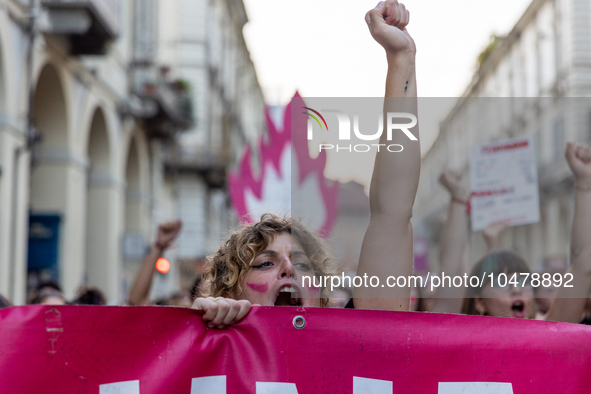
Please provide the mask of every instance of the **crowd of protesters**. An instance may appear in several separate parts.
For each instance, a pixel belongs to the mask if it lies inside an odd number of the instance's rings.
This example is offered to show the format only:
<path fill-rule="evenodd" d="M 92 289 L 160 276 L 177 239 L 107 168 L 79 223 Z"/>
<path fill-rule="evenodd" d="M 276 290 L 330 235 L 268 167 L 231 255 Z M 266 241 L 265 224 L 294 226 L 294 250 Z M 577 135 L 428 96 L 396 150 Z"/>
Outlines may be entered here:
<path fill-rule="evenodd" d="M 454 276 L 469 272 L 472 277 L 487 273 L 484 285 L 464 289 L 452 287 L 442 288 L 428 302 L 422 302 L 417 310 L 503 317 L 530 318 L 569 322 L 588 322 L 589 310 L 587 300 L 590 287 L 591 259 L 585 246 L 591 244 L 591 147 L 568 143 L 565 154 L 566 160 L 575 180 L 575 209 L 571 237 L 571 256 L 569 271 L 572 275 L 574 283 L 572 288 L 566 287 L 536 285 L 530 280 L 502 286 L 497 283 L 490 283 L 489 278 L 498 278 L 500 273 L 508 277 L 520 277 L 524 279 L 531 277 L 530 265 L 514 252 L 500 249 L 500 235 L 508 227 L 506 222 L 494 222 L 482 232 L 488 248 L 487 253 L 470 269 L 467 259 L 469 213 L 467 209 L 469 194 L 460 174 L 446 169 L 442 172 L 439 182 L 450 193 L 450 201 L 439 247 L 440 269 Z M 566 263 L 558 259 L 548 259 L 543 265 L 541 274 L 551 277 L 556 274 L 563 275 L 567 270 Z M 415 293 L 418 298 L 422 295 Z"/>
<path fill-rule="evenodd" d="M 274 306 L 337 307 L 402 311 L 438 312 L 589 323 L 591 319 L 591 310 L 588 293 L 591 286 L 591 147 L 569 143 L 566 149 L 566 159 L 575 181 L 575 213 L 572 227 L 570 264 L 548 261 L 543 268 L 545 273 L 573 273 L 574 288 L 535 286 L 528 280 L 502 288 L 489 281 L 478 287 L 441 287 L 435 292 L 427 293 L 429 286 L 412 289 L 405 288 L 373 289 L 365 287 L 351 289 L 341 288 L 329 294 L 325 287 L 305 287 L 300 279 L 304 275 L 326 276 L 336 273 L 334 259 L 323 239 L 292 218 L 265 214 L 259 222 L 243 226 L 234 232 L 216 253 L 208 257 L 206 271 L 197 277 L 191 289 L 151 303 L 149 296 L 157 261 L 172 244 L 182 229 L 182 221 L 160 223 L 155 241 L 139 269 L 129 293 L 127 305 L 160 305 L 195 308 L 204 311 L 203 320 L 211 327 L 223 328 L 244 318 L 253 305 Z M 364 238 L 357 275 L 386 276 L 412 274 L 412 228 L 410 221 L 419 178 L 420 149 L 417 142 L 404 149 L 404 154 L 377 154 L 370 190 L 370 223 Z M 514 252 L 500 249 L 500 235 L 508 226 L 502 222 L 492 223 L 483 233 L 489 250 L 472 268 L 467 257 L 469 217 L 466 208 L 469 198 L 469 192 L 460 174 L 444 169 L 439 180 L 450 196 L 450 203 L 439 246 L 440 270 L 453 275 L 469 274 L 480 277 L 483 272 L 506 275 L 531 273 L 530 265 Z M 406 28 L 410 15 L 401 3 L 389 0 L 366 13 L 366 21 L 373 37 L 386 51 L 388 63 L 385 96 L 399 101 L 385 101 L 385 112 L 396 103 L 396 110 L 416 113 L 415 45 Z M 28 303 L 52 305 L 106 305 L 106 298 L 99 288 L 81 287 L 74 300 L 68 302 L 58 284 L 45 281 L 31 291 Z M 0 308 L 11 306 L 11 302 L 0 295 Z M 396 136 L 387 143 L 396 142 Z"/>

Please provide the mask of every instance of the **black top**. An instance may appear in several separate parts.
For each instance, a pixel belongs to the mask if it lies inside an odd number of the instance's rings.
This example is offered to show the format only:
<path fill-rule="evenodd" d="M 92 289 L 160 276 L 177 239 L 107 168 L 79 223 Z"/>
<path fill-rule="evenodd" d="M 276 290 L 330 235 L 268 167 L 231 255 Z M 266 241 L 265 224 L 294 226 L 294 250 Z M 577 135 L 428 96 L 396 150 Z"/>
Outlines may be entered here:
<path fill-rule="evenodd" d="M 353 304 L 353 299 L 351 298 L 348 302 L 345 307 L 347 309 L 355 309 L 354 302 Z"/>

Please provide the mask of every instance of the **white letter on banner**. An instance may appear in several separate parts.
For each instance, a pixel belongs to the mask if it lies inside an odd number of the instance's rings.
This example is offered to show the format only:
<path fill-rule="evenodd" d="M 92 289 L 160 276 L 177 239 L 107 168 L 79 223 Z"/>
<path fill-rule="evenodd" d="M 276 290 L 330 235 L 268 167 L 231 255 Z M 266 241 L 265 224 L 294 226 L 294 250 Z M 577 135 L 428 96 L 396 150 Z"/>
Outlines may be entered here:
<path fill-rule="evenodd" d="M 393 394 L 393 383 L 390 381 L 380 380 L 365 378 L 357 377 L 353 377 L 353 394 Z"/>
<path fill-rule="evenodd" d="M 512 385 L 511 383 L 474 382 L 454 382 L 444 383 L 440 382 L 438 388 L 438 394 L 455 394 L 459 393 L 466 394 L 513 394 Z"/>
<path fill-rule="evenodd" d="M 256 382 L 256 394 L 298 394 L 297 388 L 294 383 L 286 383 L 264 382 Z"/>
<path fill-rule="evenodd" d="M 129 381 L 121 382 L 106 384 L 99 385 L 99 394 L 140 394 L 139 380 L 135 380 L 133 381 Z"/>
<path fill-rule="evenodd" d="M 226 378 L 225 374 L 220 376 L 214 376 L 197 378 L 193 378 L 191 382 L 191 394 L 226 394 Z"/>

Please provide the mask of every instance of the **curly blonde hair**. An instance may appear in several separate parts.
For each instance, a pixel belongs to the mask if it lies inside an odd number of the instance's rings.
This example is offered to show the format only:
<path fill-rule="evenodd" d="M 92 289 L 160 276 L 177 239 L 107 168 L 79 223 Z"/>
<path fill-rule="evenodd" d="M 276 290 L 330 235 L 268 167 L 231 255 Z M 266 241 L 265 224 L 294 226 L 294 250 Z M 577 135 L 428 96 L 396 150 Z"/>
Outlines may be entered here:
<path fill-rule="evenodd" d="M 249 270 L 256 256 L 264 250 L 280 234 L 287 233 L 296 238 L 303 248 L 311 263 L 315 276 L 330 276 L 336 274 L 336 269 L 332 255 L 326 243 L 321 239 L 319 235 L 306 229 L 300 222 L 289 217 L 282 218 L 273 214 L 265 213 L 261 218 L 259 222 L 242 226 L 232 233 L 228 241 L 221 245 L 216 253 L 206 257 L 207 266 L 204 276 L 209 285 L 208 296 L 234 298 L 241 293 L 244 276 Z M 326 288 L 321 287 L 321 306 L 326 307 L 329 301 Z"/>

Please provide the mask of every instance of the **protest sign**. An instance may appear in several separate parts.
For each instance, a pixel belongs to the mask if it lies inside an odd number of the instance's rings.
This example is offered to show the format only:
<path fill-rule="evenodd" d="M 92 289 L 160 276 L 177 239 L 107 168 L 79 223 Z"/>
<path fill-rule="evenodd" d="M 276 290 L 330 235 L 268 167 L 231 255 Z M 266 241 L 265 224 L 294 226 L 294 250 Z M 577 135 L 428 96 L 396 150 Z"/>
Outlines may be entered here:
<path fill-rule="evenodd" d="M 500 141 L 489 144 L 471 147 L 470 156 L 471 217 L 472 231 L 479 231 L 484 229 L 490 224 L 497 221 L 504 221 L 511 225 L 517 225 L 537 223 L 540 219 L 538 181 L 535 151 L 532 137 L 526 137 Z"/>
<path fill-rule="evenodd" d="M 340 393 L 369 394 L 415 393 L 420 394 L 456 393 L 520 394 L 533 393 L 587 393 L 591 383 L 591 328 L 581 325 L 502 318 L 425 313 L 285 307 L 254 307 L 245 320 L 226 329 L 209 329 L 201 320 L 201 312 L 184 308 L 155 307 L 25 306 L 0 310 L 0 393 L 177 394 L 285 394 Z"/>

